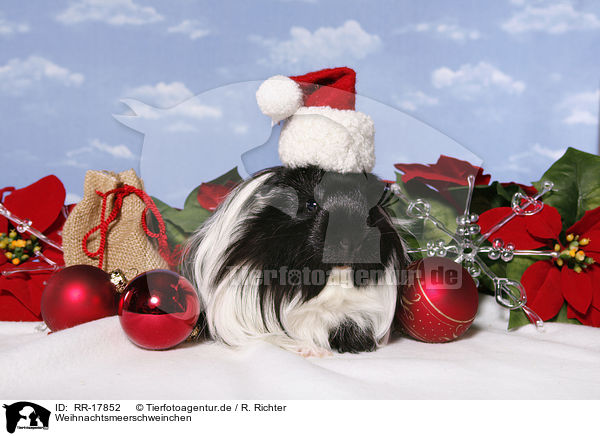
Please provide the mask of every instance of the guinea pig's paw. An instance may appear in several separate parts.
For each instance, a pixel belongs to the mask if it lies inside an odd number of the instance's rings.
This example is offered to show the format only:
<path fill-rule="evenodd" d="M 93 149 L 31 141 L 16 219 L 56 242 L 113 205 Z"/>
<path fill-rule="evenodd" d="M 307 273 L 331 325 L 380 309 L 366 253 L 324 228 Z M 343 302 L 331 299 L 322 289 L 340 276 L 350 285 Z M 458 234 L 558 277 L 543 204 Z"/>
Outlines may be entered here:
<path fill-rule="evenodd" d="M 322 358 L 331 356 L 333 355 L 332 351 L 324 348 L 319 347 L 312 345 L 300 345 L 293 350 L 298 354 L 305 358 L 314 357 Z"/>

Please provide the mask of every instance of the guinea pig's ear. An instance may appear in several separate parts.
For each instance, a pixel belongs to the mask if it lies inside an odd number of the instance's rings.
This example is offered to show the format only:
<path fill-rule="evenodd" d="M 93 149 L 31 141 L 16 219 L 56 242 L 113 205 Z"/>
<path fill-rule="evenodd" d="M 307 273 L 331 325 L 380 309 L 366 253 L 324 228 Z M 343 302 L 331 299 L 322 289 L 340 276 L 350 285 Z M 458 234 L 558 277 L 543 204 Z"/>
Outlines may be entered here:
<path fill-rule="evenodd" d="M 296 218 L 299 208 L 299 203 L 298 194 L 296 190 L 288 186 L 264 185 L 257 192 L 257 201 L 259 201 L 263 207 L 272 207 L 286 214 L 291 218 Z"/>

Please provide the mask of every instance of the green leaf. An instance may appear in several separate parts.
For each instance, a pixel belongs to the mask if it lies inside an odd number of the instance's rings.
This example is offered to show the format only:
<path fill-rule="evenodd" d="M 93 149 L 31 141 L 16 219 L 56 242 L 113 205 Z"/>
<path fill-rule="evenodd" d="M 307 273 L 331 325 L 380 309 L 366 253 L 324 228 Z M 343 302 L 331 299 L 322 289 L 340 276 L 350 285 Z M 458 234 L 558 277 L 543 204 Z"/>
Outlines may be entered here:
<path fill-rule="evenodd" d="M 515 184 L 504 186 L 498 181 L 494 181 L 491 185 L 485 185 L 475 186 L 471 203 L 471 212 L 480 214 L 493 208 L 510 206 L 513 195 L 517 192 L 524 193 L 520 186 Z M 468 188 L 463 186 L 459 187 L 453 187 L 448 190 L 458 203 L 464 203 Z"/>
<path fill-rule="evenodd" d="M 514 310 L 510 310 L 508 328 L 509 330 L 520 327 L 531 323 L 522 309 L 516 309 Z"/>
<path fill-rule="evenodd" d="M 520 282 L 523 274 L 527 268 L 540 259 L 538 259 L 531 257 L 523 257 L 519 256 L 507 263 L 506 270 L 506 278 Z M 510 310 L 510 313 L 508 326 L 508 330 L 529 324 L 530 322 L 522 309 Z"/>
<path fill-rule="evenodd" d="M 530 267 L 534 263 L 540 260 L 538 256 L 538 258 L 527 256 L 516 256 L 506 264 L 506 277 L 512 280 L 520 281 L 526 269 Z"/>
<path fill-rule="evenodd" d="M 496 276 L 501 277 L 506 277 L 506 273 L 507 263 L 500 260 L 491 260 L 485 253 L 480 253 L 479 256 L 480 258 Z M 484 293 L 491 295 L 495 295 L 495 286 L 493 280 L 483 273 L 478 277 L 479 283 L 479 290 Z"/>
<path fill-rule="evenodd" d="M 415 181 L 411 181 L 404 185 L 401 179 L 402 175 L 397 173 L 397 183 L 400 187 L 402 192 L 410 201 L 418 199 L 422 199 L 428 202 L 430 206 L 430 215 L 442 222 L 447 229 L 453 233 L 456 229 L 456 218 L 458 214 L 454 205 L 444 198 L 436 191 L 421 182 Z M 440 240 L 449 241 L 450 239 L 445 233 L 437 228 L 431 221 L 416 220 L 420 225 L 415 226 L 414 236 L 420 241 L 420 245 L 424 247 L 427 241 Z M 402 202 L 405 209 L 403 213 L 406 217 L 406 209 L 408 205 Z"/>
<path fill-rule="evenodd" d="M 431 206 L 430 215 L 434 217 L 442 223 L 453 234 L 456 230 L 457 225 L 456 222 L 456 218 L 458 214 L 455 208 L 451 206 L 448 202 L 441 199 L 428 198 L 427 200 Z M 440 239 L 449 242 L 450 240 L 449 236 L 445 233 L 437 228 L 430 220 L 427 220 L 424 226 L 422 238 L 425 242 L 428 241 L 438 240 Z"/>
<path fill-rule="evenodd" d="M 564 155 L 547 170 L 540 180 L 534 184 L 539 191 L 543 181 L 552 181 L 554 185 L 554 190 L 543 198 L 544 203 L 556 207 L 563 220 L 563 229 L 570 227 L 584 215 L 585 211 L 593 209 L 600 206 L 600 157 L 571 148 L 568 148 Z"/>
<path fill-rule="evenodd" d="M 199 206 L 198 204 L 189 206 L 181 210 L 171 207 L 157 198 L 152 197 L 167 226 L 167 233 L 169 236 L 169 224 L 175 225 L 184 232 L 190 234 L 196 230 L 212 213 L 209 211 Z"/>
<path fill-rule="evenodd" d="M 530 323 L 526 316 L 522 310 L 514 310 L 516 311 L 511 311 L 509 323 L 509 329 L 519 327 Z M 554 322 L 571 324 L 578 325 L 582 324 L 576 319 L 572 319 L 567 317 L 567 304 L 565 303 L 562 307 L 557 315 L 545 322 Z"/>
<path fill-rule="evenodd" d="M 554 322 L 566 323 L 570 324 L 581 325 L 581 321 L 580 323 L 577 319 L 572 319 L 567 317 L 567 304 L 565 303 L 557 315 L 549 321 Z"/>
<path fill-rule="evenodd" d="M 185 201 L 184 206 L 184 211 L 185 209 L 201 207 L 198 202 L 198 198 L 197 200 L 199 188 L 201 186 L 198 186 L 188 195 Z"/>
<path fill-rule="evenodd" d="M 232 181 L 236 183 L 243 181 L 242 177 L 239 174 L 237 167 L 236 167 L 231 170 L 225 174 L 209 182 L 209 183 L 214 184 L 225 185 L 227 182 Z"/>

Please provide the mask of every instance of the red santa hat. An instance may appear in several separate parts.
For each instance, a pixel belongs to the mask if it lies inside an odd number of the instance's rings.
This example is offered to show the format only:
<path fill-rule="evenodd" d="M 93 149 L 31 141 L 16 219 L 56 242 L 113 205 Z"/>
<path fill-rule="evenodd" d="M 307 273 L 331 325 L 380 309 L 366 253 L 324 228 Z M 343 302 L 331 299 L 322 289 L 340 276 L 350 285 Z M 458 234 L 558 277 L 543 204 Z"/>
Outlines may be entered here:
<path fill-rule="evenodd" d="M 269 78 L 261 84 L 256 94 L 257 102 L 262 112 L 270 117 L 274 123 L 286 120 L 279 138 L 279 155 L 283 164 L 292 167 L 316 165 L 330 171 L 345 173 L 366 171 L 371 172 L 375 164 L 374 143 L 374 125 L 370 117 L 355 110 L 355 92 L 356 72 L 350 68 L 342 67 L 313 72 L 300 76 L 285 77 L 280 75 Z"/>

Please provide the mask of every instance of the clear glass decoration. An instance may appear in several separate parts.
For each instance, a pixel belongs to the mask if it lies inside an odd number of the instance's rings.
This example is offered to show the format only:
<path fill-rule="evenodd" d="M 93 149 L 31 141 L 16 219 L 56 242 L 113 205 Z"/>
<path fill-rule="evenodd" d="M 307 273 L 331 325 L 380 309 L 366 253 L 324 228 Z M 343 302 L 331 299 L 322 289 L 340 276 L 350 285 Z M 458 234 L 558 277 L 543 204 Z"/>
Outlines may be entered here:
<path fill-rule="evenodd" d="M 447 235 L 451 242 L 447 244 L 440 240 L 426 242 L 425 248 L 410 249 L 409 253 L 423 253 L 427 256 L 447 256 L 465 267 L 474 280 L 484 274 L 494 283 L 495 298 L 498 304 L 510 310 L 523 309 L 527 317 L 538 329 L 542 329 L 544 324 L 542 319 L 532 310 L 527 305 L 527 296 L 523 285 L 517 281 L 497 276 L 483 261 L 480 255 L 485 253 L 490 260 L 500 260 L 508 263 L 516 256 L 546 256 L 557 257 L 558 253 L 553 251 L 533 250 L 516 250 L 513 243 L 497 238 L 493 240 L 491 246 L 483 246 L 490 236 L 517 216 L 529 216 L 540 212 L 544 206 L 541 198 L 553 188 L 553 182 L 544 182 L 541 191 L 532 197 L 519 193 L 514 194 L 511 204 L 511 212 L 488 230 L 485 234 L 481 234 L 481 229 L 478 223 L 479 215 L 470 212 L 472 196 L 475 184 L 475 176 L 471 175 L 467 177 L 468 191 L 463 214 L 456 217 L 457 229 L 453 234 L 441 221 L 431 214 L 431 206 L 426 200 L 420 199 L 413 200 L 408 199 L 397 184 L 391 184 L 391 191 L 407 203 L 407 215 L 414 219 L 431 222 L 435 227 Z"/>

